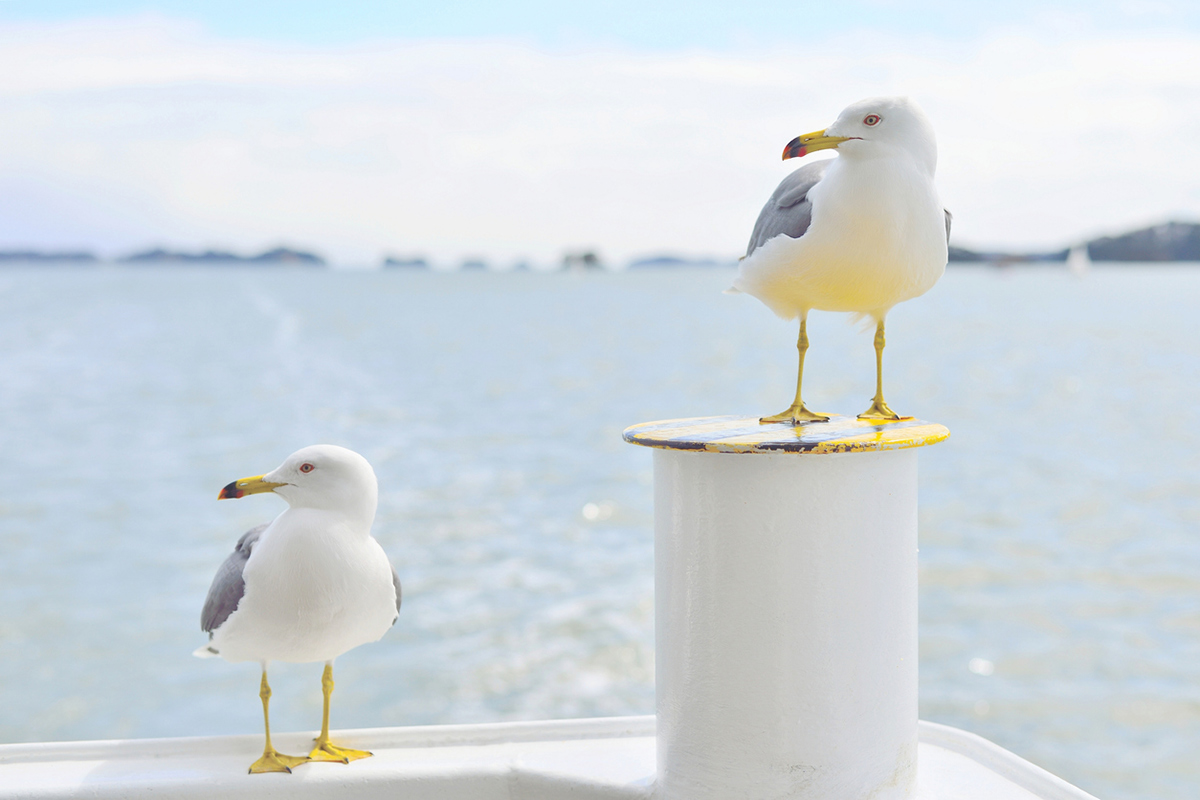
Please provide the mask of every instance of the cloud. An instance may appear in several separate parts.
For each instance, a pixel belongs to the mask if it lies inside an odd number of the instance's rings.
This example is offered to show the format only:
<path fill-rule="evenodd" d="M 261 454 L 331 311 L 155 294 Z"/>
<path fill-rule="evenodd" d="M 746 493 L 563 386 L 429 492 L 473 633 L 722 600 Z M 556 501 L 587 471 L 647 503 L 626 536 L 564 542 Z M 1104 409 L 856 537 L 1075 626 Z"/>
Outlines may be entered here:
<path fill-rule="evenodd" d="M 1042 247 L 1170 216 L 1200 216 L 1200 71 L 1200 38 L 1193 35 L 1000 34 L 972 43 L 848 33 L 784 50 L 637 54 L 610 49 L 550 53 L 510 41 L 379 41 L 353 47 L 284 46 L 215 37 L 194 25 L 160 16 L 116 20 L 0 26 L 0 245 L 91 245 L 113 252 L 156 242 L 251 249 L 286 242 L 319 249 L 336 260 L 374 262 L 385 250 L 454 259 L 470 254 L 551 259 L 566 247 L 594 246 L 615 259 L 656 251 L 737 255 L 765 198 L 792 165 L 779 162 L 779 151 L 792 136 L 828 124 L 844 104 L 868 95 L 902 93 L 915 97 L 934 120 L 941 144 L 939 182 L 945 204 L 955 212 L 956 238 L 969 244 Z"/>

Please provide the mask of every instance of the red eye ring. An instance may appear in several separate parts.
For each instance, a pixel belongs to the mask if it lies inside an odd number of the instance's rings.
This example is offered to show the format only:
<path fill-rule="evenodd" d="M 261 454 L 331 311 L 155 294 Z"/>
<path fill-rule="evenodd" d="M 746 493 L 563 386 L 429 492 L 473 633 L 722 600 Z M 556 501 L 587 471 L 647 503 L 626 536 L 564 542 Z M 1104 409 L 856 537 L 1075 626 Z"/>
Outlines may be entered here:
<path fill-rule="evenodd" d="M 877 124 L 881 121 L 881 116 L 874 114 L 868 114 L 863 120 L 863 124 L 869 126 L 873 126 Z"/>
<path fill-rule="evenodd" d="M 299 468 L 302 473 L 307 473 L 311 472 L 315 468 L 313 464 L 307 462 L 303 464 Z"/>

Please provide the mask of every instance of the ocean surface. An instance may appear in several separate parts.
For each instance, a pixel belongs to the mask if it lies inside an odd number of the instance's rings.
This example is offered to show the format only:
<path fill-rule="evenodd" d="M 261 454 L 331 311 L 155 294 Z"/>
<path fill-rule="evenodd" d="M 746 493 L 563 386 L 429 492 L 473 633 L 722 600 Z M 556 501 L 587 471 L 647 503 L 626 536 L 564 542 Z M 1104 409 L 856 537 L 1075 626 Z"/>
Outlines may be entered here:
<path fill-rule="evenodd" d="M 242 532 L 281 511 L 283 502 L 267 494 L 217 503 L 217 491 L 232 479 L 266 472 L 301 445 L 329 441 L 361 451 L 374 465 L 382 486 L 375 532 L 406 586 L 401 620 L 384 639 L 339 658 L 332 718 L 336 728 L 652 713 L 654 688 L 651 453 L 620 441 L 627 425 L 662 418 L 779 411 L 794 390 L 794 329 L 750 297 L 722 295 L 732 273 L 722 269 L 591 274 L 351 272 L 281 268 L 42 268 L 0 268 L 0 736 L 4 742 L 259 732 L 258 667 L 191 657 L 204 638 L 197 618 L 213 573 Z M 921 453 L 921 716 L 978 732 L 1106 800 L 1192 800 L 1200 786 L 1200 266 L 1097 267 L 1080 279 L 1055 268 L 953 268 L 935 289 L 889 316 L 885 387 L 893 408 L 948 425 L 952 437 Z M 813 313 L 805 395 L 813 408 L 852 414 L 865 408 L 873 391 L 872 333 L 838 315 Z M 315 729 L 320 719 L 320 665 L 273 666 L 275 729 Z"/>

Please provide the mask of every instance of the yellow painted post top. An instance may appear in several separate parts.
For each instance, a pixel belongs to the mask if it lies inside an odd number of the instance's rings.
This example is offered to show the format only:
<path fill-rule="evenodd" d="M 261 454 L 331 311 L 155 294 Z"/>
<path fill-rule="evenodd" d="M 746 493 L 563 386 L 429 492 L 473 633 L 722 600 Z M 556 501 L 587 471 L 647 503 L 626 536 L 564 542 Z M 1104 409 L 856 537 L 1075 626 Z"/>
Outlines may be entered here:
<path fill-rule="evenodd" d="M 628 427 L 622 435 L 626 442 L 654 448 L 729 453 L 783 453 L 812 454 L 862 452 L 920 447 L 937 443 L 949 437 L 949 430 L 942 425 L 912 418 L 888 422 L 833 415 L 827 421 L 795 426 L 785 423 L 760 424 L 758 417 L 721 416 L 671 420 L 644 423 Z"/>

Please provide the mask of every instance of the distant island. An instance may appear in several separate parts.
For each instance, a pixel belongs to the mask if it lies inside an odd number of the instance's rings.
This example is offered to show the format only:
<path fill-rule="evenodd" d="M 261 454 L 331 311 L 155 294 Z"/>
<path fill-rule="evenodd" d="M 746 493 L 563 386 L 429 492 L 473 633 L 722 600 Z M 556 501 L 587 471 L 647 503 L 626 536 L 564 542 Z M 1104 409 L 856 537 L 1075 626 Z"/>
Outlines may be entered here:
<path fill-rule="evenodd" d="M 993 251 L 978 251 L 951 245 L 948 254 L 950 263 L 988 263 L 993 264 L 1057 262 L 1065 262 L 1070 249 L 1041 253 L 1017 253 Z"/>
<path fill-rule="evenodd" d="M 25 250 L 17 251 L 0 251 L 0 262 L 68 263 L 92 263 L 100 261 L 92 252 L 46 252 Z"/>
<path fill-rule="evenodd" d="M 1148 262 L 1153 263 L 1200 262 L 1200 223 L 1173 221 L 1119 235 L 1097 238 L 1068 247 L 1044 252 L 985 251 L 954 245 L 949 247 L 949 261 L 954 264 L 985 263 L 989 264 L 1046 263 L 1064 263 L 1072 249 L 1085 248 L 1092 262 Z M 297 265 L 317 267 L 327 266 L 325 259 L 313 253 L 285 247 L 278 247 L 250 257 L 219 249 L 195 252 L 156 248 L 138 252 L 115 259 L 117 263 L 131 264 L 238 265 Z M 95 265 L 105 260 L 88 251 L 44 251 L 22 249 L 0 252 L 0 264 Z M 729 267 L 736 264 L 736 259 L 719 257 L 689 257 L 667 253 L 634 258 L 626 265 L 631 269 L 712 267 Z M 566 250 L 557 267 L 565 271 L 605 270 L 607 266 L 595 250 Z M 383 268 L 430 269 L 434 266 L 424 255 L 388 255 L 380 262 Z M 490 269 L 489 264 L 481 257 L 467 257 L 457 267 L 465 271 Z M 514 264 L 510 269 L 528 269 L 528 263 Z"/>
<path fill-rule="evenodd" d="M 1076 245 L 1086 248 L 1091 262 L 1200 262 L 1200 224 L 1173 221 L 1115 236 L 1098 238 Z M 948 248 L 950 263 L 1027 264 L 1065 262 L 1072 248 L 1068 247 L 1046 252 L 1032 252 L 983 251 L 952 245 Z M 716 267 L 734 266 L 735 260 L 714 258 L 689 258 L 670 255 L 637 258 L 628 264 L 631 269 L 711 266 Z"/>
<path fill-rule="evenodd" d="M 218 265 L 233 264 L 326 266 L 326 261 L 317 254 L 281 247 L 252 256 L 245 256 L 226 251 L 210 250 L 202 252 L 184 252 L 158 248 L 135 253 L 115 259 L 116 263 L 139 264 L 210 264 Z M 90 251 L 40 251 L 24 249 L 25 250 L 0 251 L 0 263 L 55 264 L 99 264 L 102 260 Z"/>
<path fill-rule="evenodd" d="M 1089 258 L 1094 261 L 1140 261 L 1155 262 L 1178 261 L 1200 261 L 1200 224 L 1176 222 L 1169 222 L 1164 224 L 1143 229 L 1115 237 L 1100 238 L 1087 243 Z"/>
<path fill-rule="evenodd" d="M 267 251 L 255 256 L 242 256 L 231 252 L 212 250 L 196 253 L 173 251 L 162 249 L 154 249 L 129 255 L 118 259 L 122 263 L 140 264 L 149 263 L 216 264 L 276 264 L 318 266 L 326 266 L 325 260 L 319 256 L 311 253 L 281 247 Z"/>
<path fill-rule="evenodd" d="M 399 256 L 389 255 L 384 258 L 381 265 L 386 268 L 395 268 L 426 269 L 430 266 L 427 260 L 421 256 Z"/>
<path fill-rule="evenodd" d="M 592 250 L 581 250 L 565 252 L 561 261 L 561 269 L 566 271 L 597 270 L 605 269 L 604 263 L 599 254 Z"/>
<path fill-rule="evenodd" d="M 1116 236 L 1099 238 L 1080 243 L 1079 247 L 1086 247 L 1089 259 L 1094 262 L 1200 262 L 1200 224 L 1173 221 Z M 1071 248 L 1041 253 L 984 252 L 951 245 L 949 260 L 953 263 L 987 262 L 998 263 L 1064 262 Z"/>
<path fill-rule="evenodd" d="M 630 269 L 660 268 L 667 267 L 731 267 L 736 265 L 736 259 L 702 258 L 691 258 L 672 255 L 660 255 L 635 259 L 628 265 Z"/>

